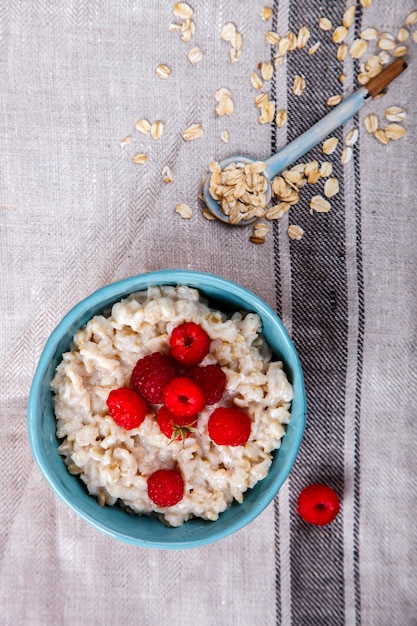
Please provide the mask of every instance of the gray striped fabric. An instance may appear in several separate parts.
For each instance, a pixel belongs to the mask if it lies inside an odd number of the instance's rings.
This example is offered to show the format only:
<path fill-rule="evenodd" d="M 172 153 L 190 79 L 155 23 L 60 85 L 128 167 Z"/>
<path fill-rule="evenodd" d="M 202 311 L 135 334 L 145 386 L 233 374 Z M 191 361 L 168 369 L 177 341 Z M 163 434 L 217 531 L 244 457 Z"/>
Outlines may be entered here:
<path fill-rule="evenodd" d="M 0 624 L 6 626 L 159 626 L 166 623 L 176 626 L 417 626 L 416 452 L 416 287 L 416 101 L 417 24 L 406 24 L 406 16 L 417 9 L 415 1 L 374 0 L 368 8 L 357 0 L 191 0 L 197 30 L 188 44 L 175 32 L 169 32 L 174 3 L 160 0 L 3 0 L 0 4 L 0 286 L 2 317 L 0 336 L 0 471 L 4 497 L 0 512 Z M 53 495 L 31 458 L 25 424 L 26 401 L 37 360 L 50 331 L 74 304 L 100 286 L 126 276 L 167 267 L 211 271 L 252 289 L 280 314 L 298 349 L 306 380 L 308 411 L 306 432 L 295 467 L 272 504 L 250 526 L 215 544 L 187 551 L 163 551 L 134 548 L 104 536 L 80 520 Z M 337 60 L 331 32 L 319 29 L 319 17 L 328 17 L 335 29 L 349 5 L 356 4 L 355 19 L 347 38 L 348 45 L 368 26 L 396 35 L 402 25 L 409 31 L 409 67 L 381 99 L 371 101 L 347 124 L 333 133 L 340 142 L 334 154 L 324 157 L 318 145 L 303 160 L 331 161 L 340 189 L 328 214 L 309 213 L 310 196 L 322 192 L 322 182 L 301 189 L 301 201 L 277 222 L 273 222 L 264 246 L 249 244 L 250 228 L 232 228 L 203 219 L 197 193 L 209 162 L 237 153 L 265 159 L 326 115 L 328 97 L 356 89 L 362 61 Z M 260 124 L 249 77 L 261 61 L 275 60 L 277 51 L 265 41 L 266 31 L 297 32 L 304 25 L 312 32 L 306 49 L 290 51 L 263 89 L 289 116 L 283 128 Z M 314 482 L 325 482 L 341 496 L 341 513 L 331 525 L 321 528 L 305 524 L 295 511 L 301 489 Z M 405 108 L 407 137 L 384 146 L 364 130 L 364 116 L 373 111 L 385 127 L 384 109 L 393 104 Z M 229 44 L 219 37 L 227 22 L 234 22 L 243 38 L 242 59 L 229 63 Z M 236 110 L 231 117 L 216 117 L 214 92 L 222 86 L 231 90 Z M 135 123 L 141 117 L 164 122 L 164 131 L 158 142 L 135 131 Z M 345 134 L 355 126 L 360 135 L 348 164 L 339 163 Z M 199 140 L 184 142 L 182 132 L 193 123 L 201 123 L 204 133 Z M 180 201 L 192 206 L 193 219 L 184 221 L 173 210 Z M 300 97 L 291 88 L 296 74 L 306 77 L 306 92 Z M 186 55 L 196 45 L 204 51 L 204 61 L 193 66 Z M 291 241 L 286 232 L 291 223 L 306 231 L 301 241 Z M 173 70 L 168 80 L 159 79 L 154 70 L 162 62 Z M 174 183 L 162 184 L 161 171 L 167 163 L 174 172 Z M 274 11 L 268 23 L 261 19 L 261 8 L 268 3 Z M 145 166 L 132 163 L 134 153 L 148 154 Z M 320 40 L 318 52 L 309 56 L 308 49 Z M 227 145 L 219 138 L 226 129 L 231 137 Z M 372 42 L 364 59 L 379 51 Z"/>

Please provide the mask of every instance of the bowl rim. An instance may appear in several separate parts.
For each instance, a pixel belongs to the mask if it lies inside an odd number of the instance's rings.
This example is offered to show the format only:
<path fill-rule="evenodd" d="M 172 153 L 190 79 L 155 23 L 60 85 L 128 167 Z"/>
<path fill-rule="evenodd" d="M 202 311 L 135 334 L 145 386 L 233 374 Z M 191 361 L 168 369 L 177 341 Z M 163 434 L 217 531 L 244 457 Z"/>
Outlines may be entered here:
<path fill-rule="evenodd" d="M 305 427 L 306 415 L 306 398 L 303 373 L 299 357 L 286 329 L 277 313 L 255 293 L 235 282 L 214 274 L 192 270 L 176 269 L 164 269 L 133 275 L 102 286 L 80 301 L 68 311 L 54 329 L 47 340 L 40 356 L 33 378 L 27 405 L 27 423 L 29 442 L 35 462 L 54 493 L 72 510 L 93 527 L 114 538 L 129 544 L 144 547 L 163 549 L 173 549 L 192 548 L 210 544 L 236 532 L 254 520 L 271 502 L 288 476 L 298 453 Z M 297 372 L 296 390 L 298 405 L 297 415 L 298 427 L 291 449 L 287 453 L 279 475 L 274 480 L 271 485 L 257 500 L 250 510 L 246 510 L 242 517 L 238 516 L 224 528 L 220 523 L 217 527 L 215 522 L 208 522 L 211 532 L 204 538 L 174 540 L 166 543 L 159 540 L 151 541 L 139 539 L 119 530 L 115 531 L 88 513 L 61 490 L 57 478 L 48 470 L 39 427 L 38 400 L 40 396 L 42 383 L 62 337 L 71 332 L 73 333 L 87 322 L 78 325 L 77 321 L 93 309 L 88 319 L 97 314 L 99 308 L 104 309 L 131 294 L 158 285 L 185 285 L 199 290 L 204 295 L 205 289 L 214 289 L 233 294 L 241 299 L 248 298 L 251 305 L 255 304 L 263 324 L 266 317 L 280 328 L 280 344 L 285 346 L 285 352 L 292 357 L 283 359 L 287 368 Z M 194 286 L 198 282 L 200 286 Z"/>

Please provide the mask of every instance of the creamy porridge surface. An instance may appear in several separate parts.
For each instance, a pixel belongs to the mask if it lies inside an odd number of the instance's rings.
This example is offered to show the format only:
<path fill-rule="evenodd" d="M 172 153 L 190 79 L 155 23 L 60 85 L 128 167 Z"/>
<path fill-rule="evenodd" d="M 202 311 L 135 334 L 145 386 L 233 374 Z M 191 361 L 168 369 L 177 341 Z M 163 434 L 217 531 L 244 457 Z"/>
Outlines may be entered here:
<path fill-rule="evenodd" d="M 57 422 L 57 435 L 62 441 L 58 449 L 64 459 L 70 473 L 80 475 L 91 495 L 96 496 L 100 504 L 112 505 L 118 502 L 132 512 L 147 515 L 155 512 L 165 524 L 177 526 L 194 516 L 214 521 L 235 500 L 242 503 L 244 492 L 266 476 L 272 460 L 271 452 L 278 448 L 290 418 L 290 407 L 293 391 L 280 362 L 271 360 L 271 351 L 263 338 L 260 317 L 255 313 L 236 312 L 230 315 L 211 309 L 196 289 L 183 286 L 154 287 L 132 295 L 113 305 L 110 316 L 97 315 L 75 334 L 71 351 L 64 354 L 51 385 L 54 393 L 54 406 Z M 118 426 L 109 415 L 106 400 L 111 390 L 130 385 L 131 371 L 139 359 L 153 352 L 168 352 L 171 330 L 186 321 L 192 321 L 200 325 L 208 334 L 211 340 L 210 351 L 201 365 L 219 364 L 225 373 L 227 380 L 226 391 L 219 403 L 204 408 L 198 416 L 198 428 L 184 441 L 169 440 L 161 431 L 155 419 L 156 406 L 152 407 L 140 427 L 128 431 Z M 218 446 L 207 436 L 207 422 L 215 407 L 222 406 L 237 406 L 247 412 L 251 420 L 251 434 L 248 442 L 239 446 Z M 183 500 L 168 508 L 158 507 L 148 498 L 147 479 L 157 469 L 175 469 L 181 473 L 185 486 Z"/>

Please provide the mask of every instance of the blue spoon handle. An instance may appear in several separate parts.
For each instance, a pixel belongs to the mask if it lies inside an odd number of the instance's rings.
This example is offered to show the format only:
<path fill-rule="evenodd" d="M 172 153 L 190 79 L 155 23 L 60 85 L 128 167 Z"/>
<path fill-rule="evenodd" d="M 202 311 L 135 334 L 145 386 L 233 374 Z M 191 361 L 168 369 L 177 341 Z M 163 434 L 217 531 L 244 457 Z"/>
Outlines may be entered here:
<path fill-rule="evenodd" d="M 361 107 L 369 93 L 367 87 L 362 87 L 353 93 L 344 100 L 328 114 L 307 131 L 274 155 L 266 160 L 267 165 L 266 172 L 270 180 L 300 158 L 332 132 L 351 118 Z"/>

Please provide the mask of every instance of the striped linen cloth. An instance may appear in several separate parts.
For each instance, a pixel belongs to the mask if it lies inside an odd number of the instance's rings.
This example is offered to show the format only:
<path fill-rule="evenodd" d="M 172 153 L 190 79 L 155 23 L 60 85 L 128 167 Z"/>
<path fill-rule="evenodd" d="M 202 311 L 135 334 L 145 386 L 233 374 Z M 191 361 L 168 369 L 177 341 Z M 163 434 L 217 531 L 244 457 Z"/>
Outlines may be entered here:
<path fill-rule="evenodd" d="M 189 43 L 168 27 L 174 21 L 174 2 L 141 0 L 3 0 L 0 9 L 0 256 L 2 324 L 0 334 L 1 471 L 3 500 L 0 510 L 0 624 L 7 626 L 112 626 L 118 624 L 145 626 L 273 626 L 411 626 L 417 624 L 416 479 L 416 169 L 417 25 L 407 16 L 417 9 L 416 1 L 250 0 L 192 0 L 196 30 Z M 216 544 L 185 551 L 159 551 L 132 547 L 106 537 L 82 521 L 53 495 L 32 459 L 27 439 L 25 413 L 30 384 L 43 344 L 59 320 L 75 303 L 106 283 L 140 272 L 178 267 L 212 272 L 245 285 L 270 304 L 282 318 L 298 350 L 305 375 L 308 404 L 307 428 L 295 467 L 272 504 L 249 526 Z M 406 26 L 409 67 L 382 98 L 370 102 L 347 124 L 332 134 L 339 139 L 336 151 L 326 157 L 317 145 L 302 161 L 331 161 L 340 189 L 327 213 L 309 212 L 311 196 L 322 193 L 323 180 L 300 190 L 300 202 L 279 220 L 272 222 L 264 245 L 250 244 L 251 227 L 235 228 L 203 219 L 198 194 L 210 161 L 241 153 L 263 160 L 310 127 L 330 110 L 326 99 L 355 90 L 362 63 L 380 51 L 373 40 L 363 58 L 338 60 L 332 33 L 349 5 L 357 6 L 346 40 L 348 46 L 369 26 L 396 36 Z M 296 33 L 305 25 L 312 34 L 304 49 L 289 50 L 262 89 L 289 117 L 286 125 L 260 124 L 249 77 L 261 61 L 274 61 L 279 51 L 264 38 L 267 31 Z M 341 500 L 341 513 L 331 525 L 321 528 L 305 524 L 296 513 L 297 498 L 304 486 L 321 481 L 335 488 Z M 383 145 L 364 129 L 364 116 L 374 112 L 383 128 L 385 108 L 395 105 L 407 110 L 405 138 Z M 233 21 L 243 38 L 242 56 L 235 64 L 229 61 L 230 42 L 220 39 L 223 26 Z M 214 92 L 222 87 L 229 88 L 236 108 L 232 116 L 216 116 Z M 158 141 L 134 128 L 139 118 L 162 121 L 165 127 Z M 354 127 L 360 131 L 350 161 L 340 164 L 344 137 Z M 181 134 L 192 124 L 202 124 L 203 137 L 185 142 Z M 181 219 L 174 209 L 181 201 L 194 209 L 191 220 Z M 306 78 L 305 94 L 298 96 L 291 91 L 296 74 Z M 201 62 L 192 66 L 186 55 L 196 45 L 205 53 Z M 286 233 L 290 224 L 303 228 L 303 239 L 291 240 Z M 163 167 L 169 165 L 175 177 L 171 184 L 161 183 Z M 154 70 L 162 62 L 172 70 L 168 79 L 161 79 Z M 331 21 L 333 30 L 323 31 L 318 25 L 323 16 Z M 262 20 L 261 13 L 267 3 L 273 11 L 270 20 Z M 133 155 L 147 153 L 146 164 L 132 163 Z M 223 131 L 229 132 L 229 143 L 220 141 Z M 321 45 L 313 55 L 307 52 L 318 41 Z"/>

